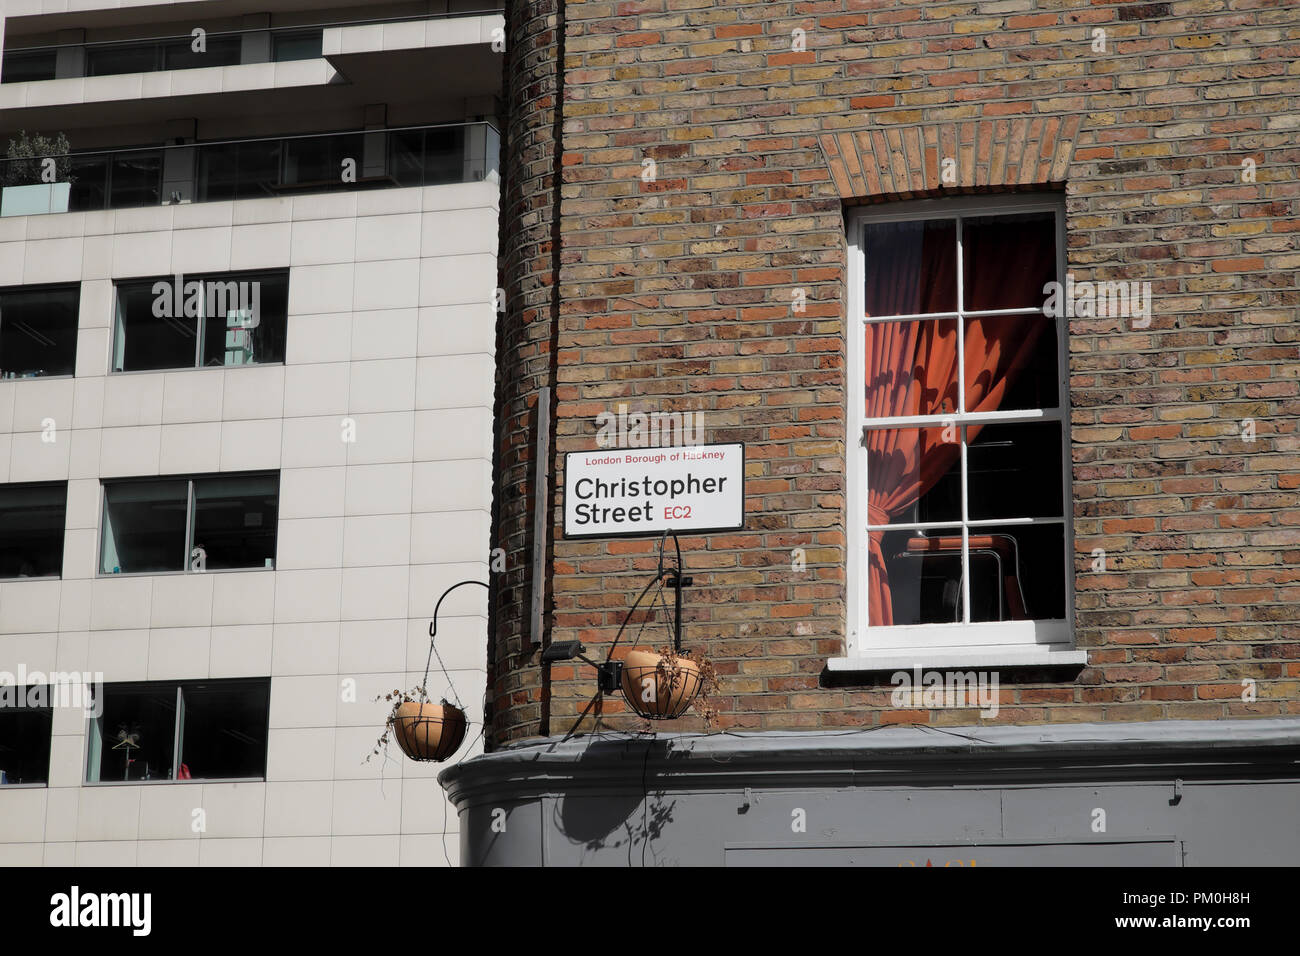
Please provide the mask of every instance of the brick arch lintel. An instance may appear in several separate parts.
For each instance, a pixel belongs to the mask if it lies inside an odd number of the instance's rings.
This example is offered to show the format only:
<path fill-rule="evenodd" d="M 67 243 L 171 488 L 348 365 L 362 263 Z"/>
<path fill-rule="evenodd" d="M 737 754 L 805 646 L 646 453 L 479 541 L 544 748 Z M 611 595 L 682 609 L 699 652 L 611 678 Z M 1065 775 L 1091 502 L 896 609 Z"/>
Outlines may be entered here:
<path fill-rule="evenodd" d="M 971 119 L 949 123 L 908 126 L 875 127 L 863 130 L 820 133 L 819 142 L 834 183 L 841 198 L 903 197 L 941 193 L 946 189 L 995 188 L 999 189 L 1064 183 L 1082 120 L 1081 114 Z M 942 181 L 945 158 L 955 159 L 955 182 Z"/>

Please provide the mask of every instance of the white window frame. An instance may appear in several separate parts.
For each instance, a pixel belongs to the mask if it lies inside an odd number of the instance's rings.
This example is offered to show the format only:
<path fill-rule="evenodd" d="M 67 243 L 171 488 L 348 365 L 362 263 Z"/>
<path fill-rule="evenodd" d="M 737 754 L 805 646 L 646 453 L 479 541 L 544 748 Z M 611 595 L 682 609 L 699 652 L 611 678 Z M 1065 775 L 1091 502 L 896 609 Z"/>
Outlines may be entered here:
<path fill-rule="evenodd" d="M 848 393 L 846 451 L 848 546 L 846 624 L 846 656 L 827 662 L 832 671 L 954 666 L 1007 666 L 1087 663 L 1086 652 L 1075 650 L 1073 641 L 1074 587 L 1068 371 L 1068 325 L 1057 317 L 1059 395 L 1058 408 L 870 419 L 872 425 L 894 427 L 936 427 L 954 421 L 959 425 L 998 422 L 1060 421 L 1061 425 L 1062 517 L 1056 520 L 1024 519 L 1025 524 L 1062 524 L 1064 533 L 1065 617 L 1059 620 L 999 621 L 868 627 L 868 549 L 870 529 L 866 515 L 867 489 L 867 452 L 862 437 L 865 423 L 865 289 L 866 265 L 862 237 L 866 224 L 958 218 L 957 251 L 958 300 L 956 313 L 935 314 L 935 318 L 955 318 L 960 342 L 966 316 L 1034 314 L 1039 308 L 963 312 L 961 216 L 1051 212 L 1055 216 L 1056 281 L 1065 282 L 1065 213 L 1063 196 L 1038 194 L 915 200 L 850 210 L 847 216 L 849 293 L 847 297 Z M 965 539 L 972 524 L 963 491 L 962 515 L 950 524 L 961 527 Z M 963 573 L 963 604 L 969 617 L 970 574 Z M 964 428 L 960 462 L 963 490 L 966 486 L 966 449 Z M 959 361 L 959 392 L 964 390 L 963 363 Z M 963 547 L 963 571 L 968 567 L 969 551 Z M 1018 523 L 999 519 L 984 523 L 1002 525 Z"/>

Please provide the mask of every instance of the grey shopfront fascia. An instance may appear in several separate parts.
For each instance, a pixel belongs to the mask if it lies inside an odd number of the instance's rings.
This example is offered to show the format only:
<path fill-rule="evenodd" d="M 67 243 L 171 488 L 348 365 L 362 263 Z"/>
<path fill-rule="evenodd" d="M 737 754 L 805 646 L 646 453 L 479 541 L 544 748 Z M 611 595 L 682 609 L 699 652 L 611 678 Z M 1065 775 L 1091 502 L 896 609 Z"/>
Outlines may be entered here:
<path fill-rule="evenodd" d="M 521 742 L 448 768 L 438 777 L 460 814 L 462 865 L 794 865 L 1026 865 L 1113 866 L 1296 865 L 1300 857 L 1300 719 L 1254 719 L 960 728 L 892 727 L 847 731 L 637 735 L 612 734 Z"/>

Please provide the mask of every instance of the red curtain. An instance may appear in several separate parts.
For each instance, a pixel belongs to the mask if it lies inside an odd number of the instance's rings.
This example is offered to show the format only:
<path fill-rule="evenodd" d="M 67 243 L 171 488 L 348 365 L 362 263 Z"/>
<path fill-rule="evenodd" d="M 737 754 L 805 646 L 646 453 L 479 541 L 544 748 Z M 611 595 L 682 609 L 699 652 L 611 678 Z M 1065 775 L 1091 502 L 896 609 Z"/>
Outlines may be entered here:
<path fill-rule="evenodd" d="M 867 418 L 955 413 L 958 408 L 957 320 L 866 323 L 866 414 Z M 868 521 L 881 526 L 904 514 L 949 471 L 961 453 L 959 441 L 950 431 L 946 442 L 941 428 L 881 429 L 868 431 Z M 873 250 L 867 302 L 876 315 L 942 312 L 952 300 L 951 284 L 955 274 L 955 241 L 947 233 L 929 233 L 918 255 L 915 247 L 900 243 Z M 1043 276 L 1053 274 L 1054 248 L 1029 231 L 1009 231 L 996 243 L 983 243 L 963 249 L 969 281 L 965 305 L 970 311 L 1041 303 Z M 1045 320 L 968 319 L 965 331 L 966 411 L 997 410 L 1008 388 L 1031 357 Z M 869 625 L 877 626 L 893 624 L 892 598 L 879 533 L 869 534 Z M 978 434 L 979 426 L 967 427 L 968 442 Z"/>

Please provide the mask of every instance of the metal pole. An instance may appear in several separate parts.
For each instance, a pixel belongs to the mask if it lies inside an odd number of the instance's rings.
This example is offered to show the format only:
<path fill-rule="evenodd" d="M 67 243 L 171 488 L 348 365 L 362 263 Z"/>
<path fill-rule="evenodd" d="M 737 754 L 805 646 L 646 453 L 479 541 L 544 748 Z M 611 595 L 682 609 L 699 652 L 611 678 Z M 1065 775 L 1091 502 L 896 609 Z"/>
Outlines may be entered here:
<path fill-rule="evenodd" d="M 543 642 L 546 550 L 548 534 L 549 467 L 550 387 L 546 386 L 539 389 L 536 410 L 537 429 L 535 439 L 534 480 L 534 503 L 530 637 L 532 644 L 539 645 Z"/>

